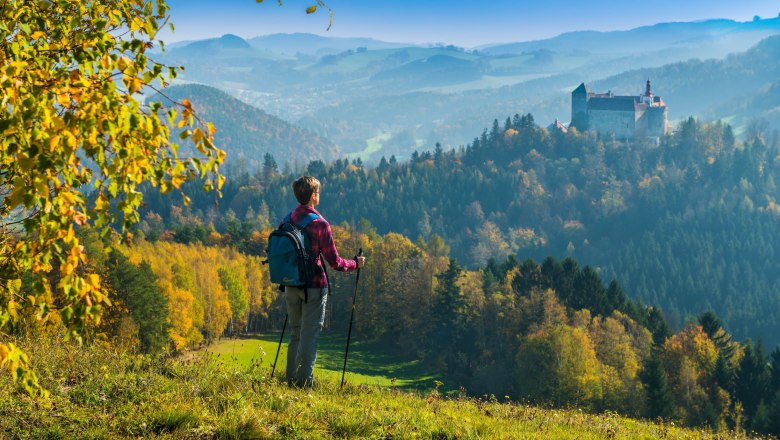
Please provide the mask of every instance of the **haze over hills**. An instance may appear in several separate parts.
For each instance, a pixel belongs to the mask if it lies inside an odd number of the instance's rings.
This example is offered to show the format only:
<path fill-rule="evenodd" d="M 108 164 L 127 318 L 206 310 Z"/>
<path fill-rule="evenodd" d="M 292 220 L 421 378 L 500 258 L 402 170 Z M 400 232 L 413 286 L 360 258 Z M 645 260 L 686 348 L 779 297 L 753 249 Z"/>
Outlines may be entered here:
<path fill-rule="evenodd" d="M 765 39 L 745 52 L 732 54 L 723 59 L 690 60 L 657 67 L 630 70 L 589 84 L 594 91 L 605 92 L 609 90 L 617 94 L 638 94 L 640 85 L 650 77 L 656 93 L 661 95 L 669 105 L 669 115 L 672 120 L 695 116 L 707 119 L 726 119 L 740 131 L 755 119 L 766 118 L 772 128 L 779 128 L 775 108 L 780 106 L 776 86 L 780 71 L 780 36 L 773 36 Z M 568 117 L 568 108 L 560 107 L 559 111 Z M 559 100 L 549 102 L 554 105 Z"/>
<path fill-rule="evenodd" d="M 273 34 L 251 38 L 246 41 L 254 47 L 272 52 L 289 55 L 303 54 L 314 55 L 324 55 L 337 53 L 352 49 L 363 47 L 370 50 L 375 50 L 408 47 L 407 43 L 391 43 L 368 38 L 323 37 L 318 35 L 303 33 L 293 33 L 289 34 Z"/>
<path fill-rule="evenodd" d="M 554 51 L 585 51 L 597 53 L 615 53 L 634 54 L 638 52 L 651 52 L 676 47 L 697 47 L 705 52 L 702 56 L 706 56 L 711 51 L 715 57 L 729 49 L 740 50 L 746 44 L 751 45 L 756 41 L 756 37 L 760 38 L 780 32 L 780 16 L 769 19 L 760 19 L 749 22 L 738 22 L 733 20 L 717 19 L 694 22 L 682 22 L 662 23 L 621 31 L 600 32 L 596 31 L 582 31 L 568 32 L 552 38 L 532 41 L 505 44 L 481 46 L 479 50 L 484 53 L 495 54 L 519 53 L 543 49 Z"/>
<path fill-rule="evenodd" d="M 266 153 L 271 153 L 280 161 L 279 166 L 283 166 L 285 160 L 290 165 L 302 165 L 311 160 L 333 160 L 342 156 L 337 146 L 328 140 L 324 139 L 309 131 L 291 124 L 265 112 L 242 102 L 231 96 L 215 88 L 196 84 L 189 84 L 168 87 L 165 93 L 170 98 L 179 101 L 185 98 L 189 99 L 201 118 L 214 124 L 217 129 L 215 136 L 215 144 L 227 151 L 226 164 L 245 167 L 247 171 L 255 171 L 261 168 Z M 152 100 L 159 99 L 153 96 Z"/>
<path fill-rule="evenodd" d="M 409 46 L 362 38 L 328 38 L 307 34 L 276 34 L 244 40 L 232 34 L 171 48 L 160 56 L 163 62 L 188 66 L 181 79 L 217 87 L 247 103 L 295 123 L 333 141 L 345 154 L 376 162 L 382 155 L 407 159 L 414 150 L 440 142 L 447 147 L 457 147 L 470 142 L 489 120 L 516 113 L 532 112 L 539 122 L 567 121 L 570 115 L 569 92 L 581 82 L 592 84 L 594 88 L 631 94 L 640 93 L 647 77 L 652 79 L 656 93 L 663 96 L 669 105 L 671 117 L 730 117 L 740 130 L 754 115 L 734 114 L 734 109 L 745 108 L 746 98 L 771 89 L 767 75 L 749 72 L 750 56 L 760 56 L 768 43 L 743 55 L 727 55 L 746 51 L 763 39 L 780 31 L 780 17 L 743 22 L 719 20 L 685 23 L 664 23 L 624 31 L 567 33 L 551 39 L 491 46 L 472 51 L 453 46 Z M 734 84 L 706 86 L 695 90 L 723 88 L 722 93 L 707 93 L 703 99 L 694 90 L 696 81 L 709 77 L 708 70 L 718 71 L 714 77 L 730 78 L 728 71 L 746 71 Z"/>

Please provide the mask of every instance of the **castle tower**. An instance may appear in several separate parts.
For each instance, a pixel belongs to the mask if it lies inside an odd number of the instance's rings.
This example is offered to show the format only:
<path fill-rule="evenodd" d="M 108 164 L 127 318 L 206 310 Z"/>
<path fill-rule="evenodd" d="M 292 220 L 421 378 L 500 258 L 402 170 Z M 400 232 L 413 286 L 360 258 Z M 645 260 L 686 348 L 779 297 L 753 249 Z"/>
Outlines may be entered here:
<path fill-rule="evenodd" d="M 653 93 L 651 91 L 651 84 L 649 78 L 646 83 L 646 89 L 644 94 L 640 96 L 640 102 L 647 104 L 648 106 L 652 106 L 653 105 L 654 97 Z"/>
<path fill-rule="evenodd" d="M 572 109 L 570 127 L 574 127 L 580 131 L 584 131 L 588 129 L 588 102 L 590 91 L 584 83 L 581 83 L 572 93 Z"/>

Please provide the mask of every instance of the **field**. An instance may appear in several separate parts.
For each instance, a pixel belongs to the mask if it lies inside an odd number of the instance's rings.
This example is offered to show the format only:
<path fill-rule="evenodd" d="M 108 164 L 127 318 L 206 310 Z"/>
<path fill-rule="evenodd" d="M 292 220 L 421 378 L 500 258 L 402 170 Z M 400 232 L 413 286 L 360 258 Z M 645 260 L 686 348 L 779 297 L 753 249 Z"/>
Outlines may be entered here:
<path fill-rule="evenodd" d="M 392 134 L 387 132 L 383 132 L 372 138 L 366 140 L 366 147 L 363 151 L 348 154 L 348 157 L 352 159 L 358 158 L 363 161 L 367 161 L 371 159 L 372 155 L 378 152 L 382 149 L 384 143 L 392 137 Z"/>
<path fill-rule="evenodd" d="M 235 345 L 223 343 L 214 348 L 229 349 L 230 355 L 202 352 L 183 357 L 163 358 L 123 353 L 99 346 L 83 347 L 51 340 L 18 341 L 29 353 L 42 382 L 52 395 L 47 399 L 32 399 L 6 373 L 0 375 L 0 439 L 138 439 L 255 439 L 424 438 L 447 439 L 656 439 L 748 439 L 744 433 L 686 429 L 667 424 L 630 419 L 611 413 L 592 415 L 576 409 L 549 409 L 522 404 L 511 404 L 462 396 L 444 397 L 435 389 L 422 393 L 355 383 L 357 375 L 343 389 L 326 375 L 310 390 L 291 388 L 268 376 L 267 365 L 246 365 L 241 362 L 253 358 L 240 355 L 249 351 L 243 348 L 263 344 L 268 359 L 273 342 L 270 337 Z M 323 352 L 330 354 L 337 343 L 326 338 Z M 374 360 L 371 350 L 360 347 L 365 362 Z M 356 365 L 361 365 L 360 356 L 356 356 Z"/>
<path fill-rule="evenodd" d="M 404 359 L 388 354 L 381 343 L 367 343 L 353 339 L 350 344 L 350 350 L 345 381 L 351 384 L 375 385 L 410 390 L 429 390 L 434 388 L 435 374 L 413 359 Z M 279 338 L 279 334 L 269 334 L 248 338 L 222 340 L 209 347 L 207 351 L 218 355 L 236 366 L 245 368 L 255 364 L 269 370 L 273 364 Z M 346 335 L 340 335 L 325 333 L 320 341 L 317 362 L 315 366 L 315 380 L 324 380 L 340 384 L 344 359 Z M 288 332 L 282 345 L 276 370 L 276 377 L 283 377 L 286 366 Z"/>

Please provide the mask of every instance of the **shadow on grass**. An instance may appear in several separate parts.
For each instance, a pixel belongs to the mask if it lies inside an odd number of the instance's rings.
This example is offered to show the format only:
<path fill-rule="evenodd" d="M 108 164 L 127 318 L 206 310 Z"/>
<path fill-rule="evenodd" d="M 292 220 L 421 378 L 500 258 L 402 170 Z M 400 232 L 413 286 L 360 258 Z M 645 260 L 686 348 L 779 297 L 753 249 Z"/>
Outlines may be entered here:
<path fill-rule="evenodd" d="M 346 373 L 386 378 L 388 383 L 394 382 L 394 387 L 399 389 L 420 391 L 434 388 L 434 380 L 437 376 L 434 370 L 426 366 L 418 359 L 396 352 L 391 343 L 384 341 L 362 341 L 358 335 L 352 334 Z M 333 332 L 323 332 L 318 345 L 317 367 L 339 373 L 339 378 L 343 367 L 347 336 Z M 279 341 L 280 333 L 269 333 L 265 334 L 252 335 L 251 338 L 274 344 L 273 352 L 269 352 L 271 363 L 276 352 L 276 345 Z M 286 346 L 289 341 L 289 331 L 284 336 L 280 358 L 281 363 L 286 352 Z"/>

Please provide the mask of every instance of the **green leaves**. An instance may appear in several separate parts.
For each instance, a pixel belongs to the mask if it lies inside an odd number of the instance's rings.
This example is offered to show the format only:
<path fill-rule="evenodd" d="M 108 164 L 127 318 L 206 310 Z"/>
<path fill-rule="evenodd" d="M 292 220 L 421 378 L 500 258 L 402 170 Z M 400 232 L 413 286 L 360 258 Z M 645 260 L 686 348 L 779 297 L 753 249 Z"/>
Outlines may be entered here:
<path fill-rule="evenodd" d="M 92 222 L 104 237 L 110 234 L 112 225 L 121 224 L 123 229 L 137 221 L 143 195 L 137 189 L 143 182 L 166 189 L 166 182 L 176 187 L 196 176 L 218 178 L 217 168 L 225 154 L 213 145 L 213 131 L 200 121 L 189 104 L 178 105 L 180 113 L 171 112 L 168 127 L 160 120 L 166 117 L 144 107 L 136 95 L 154 82 L 169 83 L 177 73 L 149 60 L 147 52 L 167 10 L 164 0 L 150 3 L 109 0 L 98 3 L 82 0 L 55 2 L 13 2 L 0 9 L 0 23 L 14 23 L 15 30 L 1 29 L 0 52 L 12 55 L 0 59 L 0 97 L 0 185 L 8 191 L 0 209 L 2 222 L 17 218 L 24 225 L 18 245 L 10 245 L 1 239 L 2 251 L 10 263 L 0 266 L 0 279 L 20 280 L 22 273 L 29 274 L 35 295 L 28 295 L 19 284 L 0 285 L 0 293 L 20 295 L 0 309 L 0 326 L 20 320 L 22 312 L 45 317 L 52 309 L 59 314 L 68 334 L 77 337 L 86 327 L 100 322 L 102 311 L 110 303 L 97 275 L 84 267 L 88 258 L 75 235 L 75 228 Z M 170 138 L 170 126 L 182 126 L 200 154 L 203 166 L 196 170 L 189 158 L 179 159 Z M 18 358 L 12 370 L 21 369 L 17 376 L 33 387 L 37 382 L 25 373 L 27 364 Z M 129 29 L 129 34 L 111 34 L 110 29 Z M 53 261 L 60 265 L 57 274 L 51 274 Z M 117 71 L 121 72 L 121 84 L 112 80 Z M 96 190 L 98 197 L 88 198 L 84 194 Z M 4 354 L 14 351 L 0 344 Z"/>

